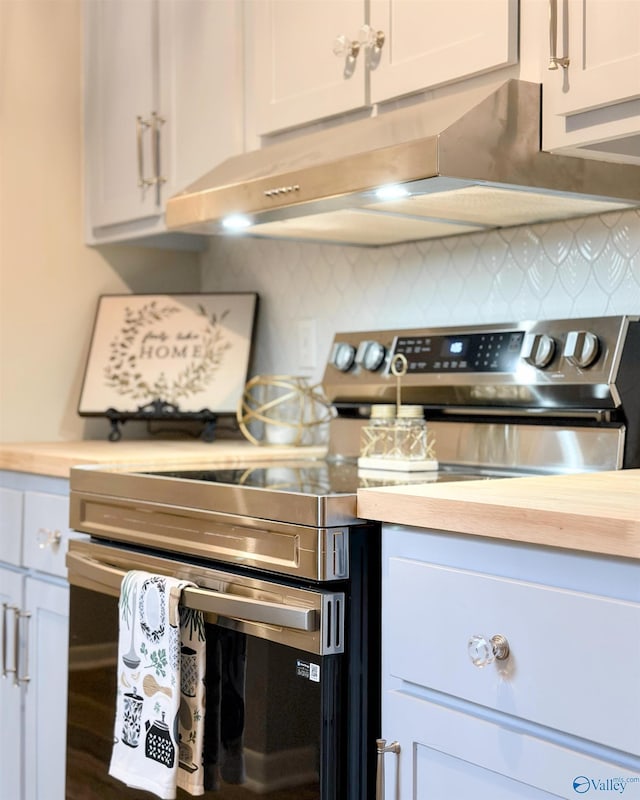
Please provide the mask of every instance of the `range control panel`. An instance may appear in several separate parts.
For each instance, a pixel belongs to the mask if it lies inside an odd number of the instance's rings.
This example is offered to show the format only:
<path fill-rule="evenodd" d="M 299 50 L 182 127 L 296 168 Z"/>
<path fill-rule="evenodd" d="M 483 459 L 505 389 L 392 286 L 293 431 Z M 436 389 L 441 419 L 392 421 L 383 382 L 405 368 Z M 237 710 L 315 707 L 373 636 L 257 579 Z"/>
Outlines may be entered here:
<path fill-rule="evenodd" d="M 525 331 L 512 331 L 510 332 L 496 332 L 461 334 L 414 336 L 397 336 L 393 350 L 394 354 L 403 354 L 407 360 L 407 371 L 413 373 L 422 373 L 451 371 L 462 372 L 513 372 L 520 360 Z"/>
<path fill-rule="evenodd" d="M 403 402 L 433 402 L 442 405 L 494 404 L 545 407 L 596 406 L 601 400 L 607 408 L 619 403 L 615 384 L 621 367 L 625 369 L 625 380 L 639 372 L 640 322 L 638 317 L 614 316 L 608 317 L 534 321 L 493 325 L 380 331 L 336 334 L 323 379 L 325 392 L 332 401 L 359 402 L 387 402 L 393 399 L 393 388 L 397 386 L 397 371 L 402 372 Z"/>

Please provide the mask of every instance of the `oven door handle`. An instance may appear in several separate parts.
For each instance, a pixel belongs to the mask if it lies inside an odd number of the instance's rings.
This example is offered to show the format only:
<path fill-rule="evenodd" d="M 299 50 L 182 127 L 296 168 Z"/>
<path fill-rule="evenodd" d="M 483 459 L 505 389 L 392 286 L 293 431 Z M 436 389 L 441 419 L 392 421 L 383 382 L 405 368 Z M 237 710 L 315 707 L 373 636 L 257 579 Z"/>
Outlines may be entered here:
<path fill-rule="evenodd" d="M 319 629 L 319 613 L 317 609 L 300 607 L 255 599 L 227 593 L 187 586 L 182 591 L 182 606 L 227 618 L 264 624 L 304 631 L 315 631 Z M 126 572 L 77 553 L 68 552 L 66 558 L 69 582 L 92 591 L 118 596 L 121 584 Z"/>

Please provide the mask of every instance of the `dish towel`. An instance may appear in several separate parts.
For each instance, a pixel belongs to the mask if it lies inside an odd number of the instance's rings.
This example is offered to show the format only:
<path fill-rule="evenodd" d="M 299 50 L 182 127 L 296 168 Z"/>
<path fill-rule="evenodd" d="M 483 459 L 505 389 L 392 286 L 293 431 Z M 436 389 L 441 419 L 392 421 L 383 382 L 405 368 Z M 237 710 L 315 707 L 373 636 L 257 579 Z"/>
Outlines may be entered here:
<path fill-rule="evenodd" d="M 119 607 L 119 641 L 117 671 L 118 679 L 113 749 L 109 774 L 134 788 L 147 790 L 166 800 L 175 800 L 177 785 L 196 796 L 204 793 L 202 758 L 203 754 L 206 652 L 204 620 L 201 612 L 178 607 L 183 588 L 194 585 L 189 582 L 139 571 L 129 571 L 124 577 L 121 585 Z"/>

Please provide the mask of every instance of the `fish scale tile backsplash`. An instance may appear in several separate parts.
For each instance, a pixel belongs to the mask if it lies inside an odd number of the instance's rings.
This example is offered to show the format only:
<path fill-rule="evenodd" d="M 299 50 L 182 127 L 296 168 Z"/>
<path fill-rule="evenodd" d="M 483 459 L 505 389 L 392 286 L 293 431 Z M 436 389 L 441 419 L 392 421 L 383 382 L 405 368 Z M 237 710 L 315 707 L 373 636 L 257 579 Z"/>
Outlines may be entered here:
<path fill-rule="evenodd" d="M 258 291 L 260 304 L 253 372 L 259 374 L 296 373 L 320 381 L 334 332 L 393 328 L 518 321 L 527 319 L 640 313 L 640 211 L 626 211 L 575 220 L 378 248 L 366 248 L 255 239 L 212 238 L 209 251 L 203 255 L 203 291 Z M 302 364 L 297 332 L 301 321 L 315 321 L 314 358 Z"/>

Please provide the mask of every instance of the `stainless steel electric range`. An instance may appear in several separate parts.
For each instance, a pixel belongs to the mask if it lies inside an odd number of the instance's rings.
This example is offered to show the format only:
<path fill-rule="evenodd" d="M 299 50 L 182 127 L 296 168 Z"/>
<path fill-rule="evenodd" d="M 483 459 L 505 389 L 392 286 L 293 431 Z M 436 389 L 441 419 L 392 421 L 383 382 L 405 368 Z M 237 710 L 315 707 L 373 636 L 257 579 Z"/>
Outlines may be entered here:
<path fill-rule="evenodd" d="M 184 603 L 204 610 L 210 625 L 227 633 L 243 656 L 236 702 L 207 740 L 213 752 L 225 754 L 225 736 L 241 743 L 242 767 L 226 782 L 223 757 L 206 765 L 213 775 L 211 798 L 247 799 L 259 794 L 271 800 L 366 800 L 374 795 L 375 741 L 379 733 L 379 525 L 357 517 L 356 489 L 390 482 L 492 479 L 526 474 L 640 468 L 640 322 L 635 316 L 336 334 L 323 378 L 324 391 L 335 406 L 327 457 L 223 468 L 198 463 L 191 468 L 91 467 L 71 471 L 71 525 L 92 538 L 71 543 L 68 560 L 71 600 L 67 799 L 143 796 L 109 779 L 106 771 L 114 734 L 112 714 L 118 684 L 116 610 L 120 582 L 130 568 L 173 575 L 195 582 L 199 590 L 185 592 Z M 406 359 L 407 371 L 402 380 L 402 402 L 421 405 L 435 439 L 438 471 L 408 474 L 358 470 L 360 433 L 374 404 L 395 402 L 397 385 L 389 365 L 399 353 Z M 86 708 L 101 709 L 88 718 Z"/>

